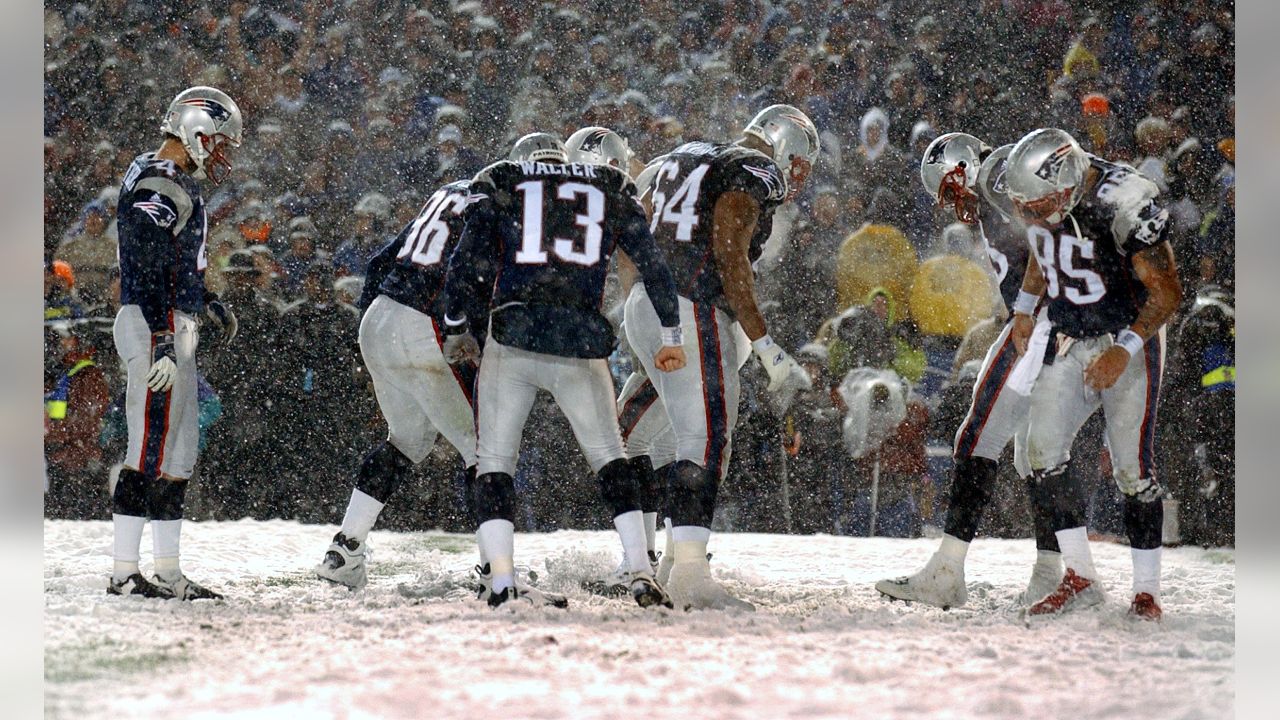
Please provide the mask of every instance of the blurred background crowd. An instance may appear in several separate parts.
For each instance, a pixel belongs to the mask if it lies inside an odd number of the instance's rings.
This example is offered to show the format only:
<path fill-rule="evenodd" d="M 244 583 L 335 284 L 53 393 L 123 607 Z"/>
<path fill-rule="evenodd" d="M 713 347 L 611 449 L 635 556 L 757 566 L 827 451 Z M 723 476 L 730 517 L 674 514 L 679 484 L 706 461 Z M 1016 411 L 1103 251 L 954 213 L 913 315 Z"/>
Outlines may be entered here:
<path fill-rule="evenodd" d="M 134 0 L 45 3 L 45 404 L 48 517 L 107 518 L 109 468 L 124 455 L 123 376 L 109 336 L 118 298 L 115 205 L 120 175 L 134 156 L 159 146 L 158 118 L 173 95 L 193 83 L 217 86 L 237 99 L 247 124 L 230 181 L 206 188 L 209 221 L 207 282 L 239 315 L 240 334 L 229 347 L 201 349 L 202 453 L 189 516 L 337 522 L 363 449 L 385 431 L 355 344 L 366 260 L 409 221 L 436 186 L 472 175 L 530 130 L 566 135 L 585 125 L 607 125 L 624 135 L 642 162 L 690 140 L 731 141 L 756 110 L 779 101 L 805 109 L 821 131 L 822 155 L 797 204 L 779 212 L 757 284 L 773 335 L 811 369 L 816 386 L 780 413 L 753 364 L 747 367 L 732 465 L 717 525 L 746 531 L 916 535 L 942 525 L 953 436 L 966 408 L 976 367 L 1007 313 L 992 291 L 980 238 L 934 206 L 917 181 L 921 151 L 941 132 L 963 129 L 998 147 L 1042 125 L 1067 128 L 1089 152 L 1132 164 L 1161 186 L 1187 302 L 1171 325 L 1159 451 L 1163 478 L 1178 503 L 1176 539 L 1210 545 L 1234 542 L 1234 111 L 1234 18 L 1231 2 L 1218 0 L 658 0 L 553 2 L 451 0 L 239 1 L 177 6 Z M 603 527 L 608 520 L 560 411 L 540 402 L 526 432 L 519 473 L 525 528 Z M 860 367 L 891 369 L 911 385 L 902 422 L 880 447 L 851 462 L 840 383 Z M 460 513 L 456 456 L 442 443 L 384 515 L 384 527 L 467 529 Z M 1094 491 L 1090 525 L 1119 535 L 1120 521 L 1097 417 L 1081 434 L 1075 454 Z M 982 531 L 1004 537 L 1030 534 L 1023 487 L 1010 469 Z M 629 369 L 622 352 L 613 361 L 619 381 Z"/>

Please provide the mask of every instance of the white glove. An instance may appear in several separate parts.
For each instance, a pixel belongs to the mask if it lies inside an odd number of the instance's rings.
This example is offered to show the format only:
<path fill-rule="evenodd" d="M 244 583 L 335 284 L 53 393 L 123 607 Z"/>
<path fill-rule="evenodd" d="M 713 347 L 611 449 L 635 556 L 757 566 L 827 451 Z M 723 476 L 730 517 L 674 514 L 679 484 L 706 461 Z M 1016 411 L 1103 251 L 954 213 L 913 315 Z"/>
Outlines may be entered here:
<path fill-rule="evenodd" d="M 480 358 L 480 349 L 477 341 L 472 334 L 467 332 L 458 334 L 447 335 L 442 350 L 444 357 L 449 364 L 457 364 L 465 362 L 478 363 Z"/>
<path fill-rule="evenodd" d="M 154 392 L 168 392 L 171 388 L 176 377 L 176 366 L 173 341 L 173 334 L 168 332 L 153 333 L 152 357 L 153 361 L 145 380 L 149 389 Z"/>
<path fill-rule="evenodd" d="M 788 388 L 795 389 L 810 389 L 811 380 L 807 372 L 766 334 L 752 343 L 752 347 L 770 378 L 768 391 L 776 393 Z"/>

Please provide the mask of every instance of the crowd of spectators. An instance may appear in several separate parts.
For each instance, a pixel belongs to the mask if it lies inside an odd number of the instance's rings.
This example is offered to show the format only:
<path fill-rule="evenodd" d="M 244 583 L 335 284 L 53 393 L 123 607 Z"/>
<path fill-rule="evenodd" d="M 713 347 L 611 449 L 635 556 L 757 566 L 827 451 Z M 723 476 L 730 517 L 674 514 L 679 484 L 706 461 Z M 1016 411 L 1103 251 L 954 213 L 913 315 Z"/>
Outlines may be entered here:
<path fill-rule="evenodd" d="M 860 227 L 885 227 L 904 240 L 912 265 L 936 256 L 984 264 L 978 236 L 936 209 L 917 181 L 921 152 L 939 132 L 964 129 L 996 147 L 1042 125 L 1066 128 L 1091 152 L 1135 165 L 1162 187 L 1189 309 L 1200 288 L 1234 286 L 1234 12 L 1225 0 L 777 0 L 670 0 L 525 2 L 521 0 L 230 1 L 178 6 L 134 0 L 47 1 L 45 7 L 45 117 L 46 397 L 66 395 L 67 415 L 46 421 L 51 516 L 105 517 L 107 469 L 122 456 L 121 376 L 109 335 L 118 291 L 114 213 L 120 174 L 134 156 L 158 146 L 158 118 L 173 95 L 193 83 L 219 86 L 239 102 L 247 126 L 230 181 L 206 188 L 209 224 L 207 284 L 227 299 L 241 321 L 233 346 L 201 351 L 203 453 L 192 516 L 337 520 L 361 451 L 384 430 L 355 346 L 358 298 L 366 262 L 443 182 L 468 177 L 530 130 L 566 135 L 585 125 L 606 125 L 623 134 L 642 161 L 690 140 L 730 141 L 754 111 L 778 101 L 804 108 L 820 130 L 823 152 L 798 203 L 779 212 L 757 286 L 776 337 L 808 365 L 818 384 L 781 414 L 749 366 L 721 524 L 729 528 L 864 533 L 871 463 L 843 461 L 837 387 L 845 371 L 858 365 L 892 368 L 915 385 L 907 421 L 876 462 L 883 530 L 908 535 L 941 522 L 950 444 L 985 337 L 1004 320 L 1001 306 L 967 332 L 926 332 L 902 287 L 842 291 L 841 247 Z M 585 467 L 558 412 L 540 405 L 526 435 L 518 480 L 526 491 L 525 527 L 598 526 L 605 522 Z M 385 515 L 388 526 L 460 528 L 455 460 L 443 443 Z M 1163 433 L 1164 474 L 1176 497 L 1202 517 L 1207 502 L 1186 434 Z M 986 531 L 1021 535 L 1028 527 L 1016 478 L 1010 478 Z M 1190 411 L 1194 371 L 1161 408 L 1164 426 L 1207 421 Z M 1083 470 L 1097 479 L 1099 523 L 1109 511 L 1104 452 L 1098 442 Z M 1184 536 L 1199 542 L 1198 525 L 1187 511 Z"/>

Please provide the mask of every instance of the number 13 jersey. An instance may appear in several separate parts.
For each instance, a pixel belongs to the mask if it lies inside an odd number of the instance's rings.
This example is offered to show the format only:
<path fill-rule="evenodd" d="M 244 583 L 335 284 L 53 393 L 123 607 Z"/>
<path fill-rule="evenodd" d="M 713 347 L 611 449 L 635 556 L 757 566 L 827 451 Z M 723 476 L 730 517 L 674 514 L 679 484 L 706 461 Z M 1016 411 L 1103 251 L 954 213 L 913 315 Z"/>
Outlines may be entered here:
<path fill-rule="evenodd" d="M 653 180 L 651 230 L 671 269 L 679 295 L 698 303 L 710 303 L 733 315 L 726 297 L 714 256 L 712 241 L 715 203 L 724 192 L 737 191 L 750 195 L 761 207 L 748 253 L 751 263 L 758 259 L 772 230 L 773 213 L 785 198 L 786 188 L 777 165 L 771 158 L 755 150 L 738 145 L 691 142 L 677 148 L 664 158 Z"/>
<path fill-rule="evenodd" d="M 1050 319 L 1056 331 L 1071 337 L 1086 338 L 1117 332 L 1131 325 L 1148 296 L 1145 287 L 1137 277 L 1130 258 L 1133 254 L 1165 241 L 1169 213 L 1154 201 L 1159 191 L 1155 184 L 1130 167 L 1091 156 L 1090 164 L 1100 177 L 1061 224 L 1051 228 L 1034 225 L 1027 226 L 1027 239 L 1045 276 Z"/>

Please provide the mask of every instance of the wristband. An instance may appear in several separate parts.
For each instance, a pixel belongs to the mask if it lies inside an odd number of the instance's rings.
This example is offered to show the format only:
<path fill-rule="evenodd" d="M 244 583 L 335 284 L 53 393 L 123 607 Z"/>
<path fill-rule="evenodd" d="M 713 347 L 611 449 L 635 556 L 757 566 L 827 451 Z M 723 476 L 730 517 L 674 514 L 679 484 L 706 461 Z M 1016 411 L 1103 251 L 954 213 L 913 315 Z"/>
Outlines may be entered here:
<path fill-rule="evenodd" d="M 661 327 L 661 333 L 662 345 L 665 347 L 683 347 L 683 335 L 681 326 L 674 327 Z"/>
<path fill-rule="evenodd" d="M 776 346 L 770 334 L 766 334 L 752 342 L 753 351 L 758 355 L 762 356 Z"/>
<path fill-rule="evenodd" d="M 443 334 L 448 335 L 460 335 L 469 332 L 468 321 L 465 315 L 460 319 L 456 320 L 449 317 L 447 313 L 443 315 Z"/>
<path fill-rule="evenodd" d="M 1036 307 L 1040 300 L 1039 296 L 1020 290 L 1016 300 L 1013 304 L 1012 309 L 1015 314 L 1033 315 Z"/>
<path fill-rule="evenodd" d="M 1144 340 L 1136 333 L 1130 329 L 1126 329 L 1119 332 L 1115 338 L 1114 344 L 1124 348 L 1129 353 L 1131 357 L 1136 355 L 1141 352 L 1144 345 Z"/>

